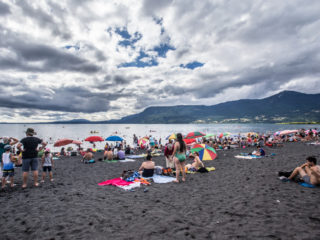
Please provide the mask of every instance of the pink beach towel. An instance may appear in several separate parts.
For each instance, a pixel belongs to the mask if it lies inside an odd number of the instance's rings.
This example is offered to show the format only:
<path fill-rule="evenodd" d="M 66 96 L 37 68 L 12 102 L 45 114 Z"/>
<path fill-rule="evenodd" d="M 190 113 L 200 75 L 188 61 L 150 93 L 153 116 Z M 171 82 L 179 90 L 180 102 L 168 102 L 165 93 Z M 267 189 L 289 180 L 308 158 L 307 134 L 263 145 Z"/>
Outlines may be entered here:
<path fill-rule="evenodd" d="M 134 182 L 128 182 L 124 180 L 123 180 L 120 178 L 116 178 L 109 180 L 108 180 L 97 184 L 100 186 L 110 185 L 119 186 L 127 186 L 133 183 Z"/>

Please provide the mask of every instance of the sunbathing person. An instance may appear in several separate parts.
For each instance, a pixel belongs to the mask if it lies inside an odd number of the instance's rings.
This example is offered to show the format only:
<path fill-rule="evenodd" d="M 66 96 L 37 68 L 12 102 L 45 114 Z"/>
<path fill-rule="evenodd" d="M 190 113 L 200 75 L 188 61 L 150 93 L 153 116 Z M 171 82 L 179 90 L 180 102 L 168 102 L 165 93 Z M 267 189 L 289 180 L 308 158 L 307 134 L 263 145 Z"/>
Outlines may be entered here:
<path fill-rule="evenodd" d="M 105 159 L 109 160 L 113 160 L 113 152 L 110 147 L 104 152 L 104 160 L 107 160 Z"/>
<path fill-rule="evenodd" d="M 193 153 L 192 155 L 194 158 L 194 162 L 191 164 L 187 164 L 186 167 L 189 171 L 197 171 L 200 167 L 204 167 L 204 165 L 202 161 L 201 161 L 199 157 L 199 153 L 197 152 Z"/>
<path fill-rule="evenodd" d="M 91 149 L 88 148 L 87 151 L 83 157 L 82 162 L 87 163 L 92 163 L 96 162 L 94 160 L 94 156 L 91 150 Z"/>
<path fill-rule="evenodd" d="M 155 164 L 152 160 L 152 156 L 151 155 L 147 155 L 146 159 L 147 160 L 143 162 L 138 171 L 139 171 L 139 172 L 142 177 L 152 177 L 154 173 Z"/>
<path fill-rule="evenodd" d="M 315 157 L 311 156 L 310 156 L 306 158 L 306 163 L 305 163 L 299 167 L 295 168 L 295 169 L 291 174 L 288 179 L 291 180 L 293 180 L 297 175 L 301 175 L 300 176 L 304 182 L 309 184 L 316 185 L 320 185 L 320 167 L 319 165 L 315 165 L 317 164 L 317 160 Z"/>

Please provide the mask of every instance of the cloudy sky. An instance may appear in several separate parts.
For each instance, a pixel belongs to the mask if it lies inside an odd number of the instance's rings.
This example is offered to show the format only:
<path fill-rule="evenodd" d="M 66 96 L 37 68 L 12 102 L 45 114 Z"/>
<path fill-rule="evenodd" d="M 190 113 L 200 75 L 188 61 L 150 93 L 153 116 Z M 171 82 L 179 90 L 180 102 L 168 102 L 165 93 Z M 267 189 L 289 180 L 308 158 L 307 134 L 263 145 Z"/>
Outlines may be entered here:
<path fill-rule="evenodd" d="M 65 120 L 83 118 L 90 120 L 102 120 L 115 119 L 141 111 L 149 106 L 192 104 L 212 105 L 217 103 L 245 98 L 263 98 L 287 89 L 308 93 L 320 93 L 320 2 L 316 0 L 300 1 L 250 0 L 135 0 L 89 0 L 0 0 L 0 109 L 1 121 L 14 122 L 20 121 L 27 122 Z"/>

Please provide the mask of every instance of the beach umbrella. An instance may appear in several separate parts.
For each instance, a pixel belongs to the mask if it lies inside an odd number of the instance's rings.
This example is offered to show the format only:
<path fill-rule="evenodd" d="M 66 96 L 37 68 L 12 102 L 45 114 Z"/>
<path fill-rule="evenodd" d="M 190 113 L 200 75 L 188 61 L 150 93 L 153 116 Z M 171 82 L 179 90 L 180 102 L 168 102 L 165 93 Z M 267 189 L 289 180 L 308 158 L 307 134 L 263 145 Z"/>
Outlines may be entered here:
<path fill-rule="evenodd" d="M 141 138 L 138 140 L 138 144 L 139 146 L 143 146 L 147 144 L 148 140 L 149 139 Z"/>
<path fill-rule="evenodd" d="M 197 152 L 199 153 L 199 156 L 200 160 L 214 160 L 217 156 L 215 149 L 205 144 L 195 144 L 191 150 L 192 153 Z"/>
<path fill-rule="evenodd" d="M 91 137 L 87 137 L 85 140 L 85 141 L 92 142 L 100 142 L 105 140 L 101 137 L 99 136 L 89 136 Z"/>
<path fill-rule="evenodd" d="M 176 139 L 176 134 L 174 133 L 170 134 L 172 135 L 167 136 L 166 140 Z"/>
<path fill-rule="evenodd" d="M 184 138 L 188 139 L 193 138 L 197 138 L 205 136 L 207 134 L 205 134 L 201 132 L 195 131 L 197 132 L 192 132 L 188 133 L 186 137 Z"/>
<path fill-rule="evenodd" d="M 82 142 L 78 140 L 74 140 L 73 139 L 72 144 L 81 145 L 82 143 Z"/>
<path fill-rule="evenodd" d="M 54 147 L 58 147 L 67 145 L 72 143 L 73 141 L 72 139 L 68 139 L 64 138 L 66 139 L 61 139 L 57 141 L 54 143 Z"/>
<path fill-rule="evenodd" d="M 215 136 L 215 134 L 208 134 L 203 137 L 205 138 L 209 138 Z"/>
<path fill-rule="evenodd" d="M 280 131 L 279 134 L 280 135 L 286 135 L 294 133 L 297 133 L 299 131 L 297 130 L 282 130 L 284 131 Z"/>
<path fill-rule="evenodd" d="M 109 141 L 121 141 L 124 139 L 118 136 L 110 136 L 104 140 Z"/>
<path fill-rule="evenodd" d="M 190 144 L 196 142 L 196 140 L 194 139 L 183 139 L 186 144 Z"/>

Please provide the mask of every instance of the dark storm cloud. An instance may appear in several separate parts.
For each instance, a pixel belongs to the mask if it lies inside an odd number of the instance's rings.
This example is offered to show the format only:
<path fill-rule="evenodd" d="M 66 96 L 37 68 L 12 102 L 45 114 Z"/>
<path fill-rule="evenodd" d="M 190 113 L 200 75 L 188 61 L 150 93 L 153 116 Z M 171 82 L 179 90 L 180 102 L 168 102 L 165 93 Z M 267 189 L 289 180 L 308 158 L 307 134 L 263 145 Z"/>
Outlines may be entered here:
<path fill-rule="evenodd" d="M 11 13 L 9 5 L 5 4 L 7 3 L 0 2 L 0 16 L 2 15 L 6 15 Z"/>
<path fill-rule="evenodd" d="M 84 59 L 56 48 L 42 44 L 35 43 L 22 38 L 22 36 L 17 35 L 0 26 L 0 47 L 4 47 L 11 50 L 16 55 L 12 56 L 0 56 L 0 69 L 4 70 L 9 69 L 13 69 L 22 71 L 39 72 L 68 71 L 73 71 L 85 73 L 93 73 L 98 72 L 100 68 Z M 6 30 L 6 34 L 2 30 Z"/>
<path fill-rule="evenodd" d="M 84 87 L 75 86 L 69 87 L 62 87 L 51 89 L 34 89 L 25 84 L 21 84 L 15 88 L 16 93 L 19 89 L 19 93 L 14 96 L 11 96 L 4 87 L 0 89 L 0 107 L 19 109 L 45 110 L 52 111 L 74 112 L 91 113 L 107 111 L 110 109 L 109 102 L 122 97 L 127 97 L 128 95 L 119 91 L 111 94 L 102 92 L 94 92 Z"/>
<path fill-rule="evenodd" d="M 71 37 L 70 31 L 67 28 L 67 24 L 63 22 L 62 23 L 62 24 L 55 21 L 52 15 L 49 14 L 44 11 L 40 8 L 34 8 L 29 2 L 24 0 L 20 0 L 17 5 L 21 8 L 25 16 L 27 16 L 31 18 L 36 21 L 39 25 L 39 26 L 43 28 L 50 29 L 52 33 L 53 36 L 59 36 L 66 40 L 70 39 Z M 62 17 L 59 19 L 63 21 Z"/>

